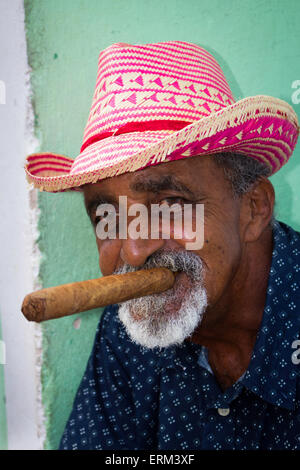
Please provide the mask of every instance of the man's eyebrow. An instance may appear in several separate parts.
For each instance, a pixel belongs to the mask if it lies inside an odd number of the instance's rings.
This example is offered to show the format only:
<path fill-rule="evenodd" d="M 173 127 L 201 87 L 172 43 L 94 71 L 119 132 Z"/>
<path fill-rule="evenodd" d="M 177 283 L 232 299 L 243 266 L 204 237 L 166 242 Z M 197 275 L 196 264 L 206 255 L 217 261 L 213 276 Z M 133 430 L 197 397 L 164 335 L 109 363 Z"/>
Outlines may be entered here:
<path fill-rule="evenodd" d="M 182 182 L 178 180 L 175 176 L 171 175 L 164 175 L 158 178 L 144 177 L 145 176 L 140 177 L 132 183 L 131 182 L 130 189 L 139 192 L 150 192 L 157 193 L 161 191 L 168 190 L 172 190 L 182 192 L 192 197 L 195 197 L 195 194 Z"/>

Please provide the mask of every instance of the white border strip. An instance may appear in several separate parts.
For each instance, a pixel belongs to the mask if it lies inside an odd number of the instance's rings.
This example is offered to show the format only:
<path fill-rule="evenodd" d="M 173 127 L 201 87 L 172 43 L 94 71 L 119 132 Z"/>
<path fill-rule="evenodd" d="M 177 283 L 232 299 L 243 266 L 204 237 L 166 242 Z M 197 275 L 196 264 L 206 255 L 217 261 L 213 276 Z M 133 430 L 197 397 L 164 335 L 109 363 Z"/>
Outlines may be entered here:
<path fill-rule="evenodd" d="M 1 256 L 0 289 L 0 308 L 3 338 L 6 346 L 6 363 L 4 367 L 7 409 L 8 446 L 9 450 L 42 449 L 45 436 L 44 418 L 41 397 L 40 373 L 41 367 L 41 334 L 39 326 L 27 322 L 20 312 L 20 306 L 25 295 L 37 287 L 38 272 L 40 255 L 36 246 L 38 210 L 35 190 L 28 190 L 23 167 L 26 155 L 37 149 L 37 143 L 33 136 L 33 114 L 30 103 L 30 92 L 25 33 L 23 0 L 0 0 L 0 78 L 5 84 L 6 100 L 0 106 L 1 138 L 0 160 L 1 186 L 0 209 L 1 230 L 0 235 Z"/>

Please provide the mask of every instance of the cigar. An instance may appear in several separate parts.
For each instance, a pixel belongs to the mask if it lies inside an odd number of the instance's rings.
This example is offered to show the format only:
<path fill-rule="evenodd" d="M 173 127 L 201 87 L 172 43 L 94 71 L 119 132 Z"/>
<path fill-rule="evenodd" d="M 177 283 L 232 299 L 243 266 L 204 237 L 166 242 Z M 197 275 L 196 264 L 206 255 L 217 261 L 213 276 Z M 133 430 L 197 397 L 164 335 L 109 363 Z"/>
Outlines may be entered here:
<path fill-rule="evenodd" d="M 169 289 L 173 286 L 175 279 L 175 273 L 166 268 L 154 268 L 122 274 L 119 274 L 101 277 L 101 278 L 66 284 L 54 287 L 47 288 L 28 294 L 24 299 L 21 310 L 23 314 L 29 321 L 40 322 L 58 318 L 93 309 L 123 302 L 130 299 L 141 297 L 165 291 Z"/>

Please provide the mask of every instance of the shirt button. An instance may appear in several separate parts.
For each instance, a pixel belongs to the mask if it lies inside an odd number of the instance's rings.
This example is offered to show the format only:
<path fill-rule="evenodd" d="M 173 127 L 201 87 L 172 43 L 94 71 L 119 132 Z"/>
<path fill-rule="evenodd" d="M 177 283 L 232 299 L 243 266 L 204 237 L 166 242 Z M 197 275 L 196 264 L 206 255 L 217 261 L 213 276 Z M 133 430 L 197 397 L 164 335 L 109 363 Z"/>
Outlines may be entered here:
<path fill-rule="evenodd" d="M 225 416 L 229 415 L 230 411 L 230 409 L 228 408 L 218 408 L 218 414 L 221 416 Z"/>

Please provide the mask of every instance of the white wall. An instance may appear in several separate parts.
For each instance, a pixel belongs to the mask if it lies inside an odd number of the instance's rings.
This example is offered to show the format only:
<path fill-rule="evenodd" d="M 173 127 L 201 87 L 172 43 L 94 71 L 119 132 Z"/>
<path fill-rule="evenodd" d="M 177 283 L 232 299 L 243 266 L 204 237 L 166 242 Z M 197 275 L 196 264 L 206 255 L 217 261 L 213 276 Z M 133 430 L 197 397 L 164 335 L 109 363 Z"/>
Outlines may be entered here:
<path fill-rule="evenodd" d="M 36 205 L 36 193 L 28 189 L 23 167 L 26 154 L 35 151 L 36 143 L 32 135 L 32 112 L 30 106 L 28 80 L 29 76 L 27 64 L 23 0 L 0 0 L 0 82 L 1 86 L 0 113 L 0 246 L 1 254 L 0 271 L 0 311 L 3 337 L 6 347 L 6 364 L 4 368 L 7 406 L 8 449 L 38 449 L 42 447 L 44 433 L 40 393 L 39 369 L 40 365 L 40 331 L 37 325 L 28 323 L 22 316 L 20 309 L 24 296 L 37 287 L 36 283 L 39 255 L 34 244 L 37 214 Z M 5 93 L 5 101 L 3 97 L 3 89 Z"/>

